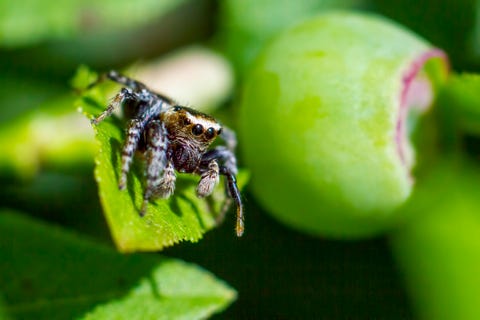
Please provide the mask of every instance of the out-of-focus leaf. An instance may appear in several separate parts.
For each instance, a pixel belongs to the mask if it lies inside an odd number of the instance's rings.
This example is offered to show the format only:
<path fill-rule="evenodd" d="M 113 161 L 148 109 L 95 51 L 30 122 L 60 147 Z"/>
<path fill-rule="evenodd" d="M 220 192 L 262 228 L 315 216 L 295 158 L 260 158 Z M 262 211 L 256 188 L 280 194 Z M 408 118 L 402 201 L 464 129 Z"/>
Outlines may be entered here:
<path fill-rule="evenodd" d="M 111 0 L 97 1 L 69 0 L 52 2 L 40 0 L 26 0 L 24 1 L 0 1 L 0 46 L 12 47 L 28 45 L 49 39 L 54 39 L 70 37 L 82 34 L 104 32 L 114 29 L 126 29 L 141 25 L 169 11 L 187 0 L 141 0 L 137 1 L 121 0 Z"/>
<path fill-rule="evenodd" d="M 140 217 L 139 213 L 143 200 L 143 168 L 138 161 L 134 162 L 133 171 L 128 177 L 127 190 L 120 191 L 118 187 L 118 175 L 120 171 L 121 151 L 124 139 L 123 123 L 117 117 L 110 117 L 94 127 L 95 135 L 99 146 L 99 150 L 95 160 L 96 166 L 95 175 L 99 188 L 100 199 L 114 240 L 119 250 L 125 252 L 159 250 L 163 248 L 185 240 L 194 242 L 199 240 L 205 232 L 215 226 L 215 215 L 220 211 L 225 199 L 224 183 L 220 183 L 211 197 L 202 200 L 196 196 L 196 184 L 198 177 L 185 174 L 179 174 L 174 195 L 165 201 L 160 199 L 150 203 L 147 208 L 147 213 L 145 217 Z M 92 118 L 102 112 L 108 104 L 108 99 L 100 86 L 84 94 L 83 98 L 77 101 L 88 118 Z M 80 76 L 75 78 L 74 83 L 80 87 L 84 87 L 89 83 L 82 83 L 79 77 L 86 79 L 90 78 L 85 75 L 86 69 L 79 69 Z M 238 178 L 240 186 L 244 185 L 248 178 L 245 173 L 241 173 Z"/>
<path fill-rule="evenodd" d="M 0 172 L 5 175 L 27 178 L 35 174 L 43 163 L 53 167 L 66 167 L 78 164 L 91 163 L 95 149 L 95 143 L 87 120 L 72 108 L 74 97 L 68 95 L 50 101 L 37 108 L 3 124 L 0 128 Z"/>
<path fill-rule="evenodd" d="M 480 171 L 478 166 L 468 162 L 448 159 L 433 166 L 427 175 L 418 179 L 417 186 L 409 203 L 402 210 L 411 218 L 408 223 L 394 232 L 392 236 L 393 252 L 406 279 L 419 319 L 480 319 L 480 276 L 478 270 L 480 263 Z"/>
<path fill-rule="evenodd" d="M 16 118 L 25 115 L 33 109 L 47 102 L 62 93 L 62 88 L 58 85 L 54 83 L 47 83 L 43 81 L 35 80 L 30 78 L 18 76 L 6 75 L 2 74 L 0 77 L 0 127 L 6 126 L 11 122 L 16 120 Z"/>
<path fill-rule="evenodd" d="M 0 319 L 71 319 L 75 318 L 98 319 L 202 319 L 227 307 L 236 297 L 235 291 L 209 273 L 196 266 L 177 260 L 163 257 L 140 254 L 122 255 L 107 247 L 99 245 L 58 228 L 35 221 L 18 214 L 4 211 L 0 213 Z"/>

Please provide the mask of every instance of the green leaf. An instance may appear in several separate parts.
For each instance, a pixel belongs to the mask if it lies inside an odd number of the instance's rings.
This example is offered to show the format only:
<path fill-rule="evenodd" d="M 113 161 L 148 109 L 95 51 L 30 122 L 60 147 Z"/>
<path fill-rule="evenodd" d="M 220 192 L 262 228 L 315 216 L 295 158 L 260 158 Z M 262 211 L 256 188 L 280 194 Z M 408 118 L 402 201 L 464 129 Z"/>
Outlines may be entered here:
<path fill-rule="evenodd" d="M 454 122 L 456 127 L 469 133 L 480 134 L 480 74 L 457 74 L 451 76 L 441 92 L 438 101 L 443 110 L 447 115 L 444 117 L 446 121 Z"/>
<path fill-rule="evenodd" d="M 49 39 L 55 39 L 64 38 L 87 34 L 102 33 L 116 29 L 125 30 L 141 25 L 169 11 L 173 8 L 185 2 L 185 0 L 141 0 L 133 2 L 126 0 L 107 0 L 101 1 L 85 0 L 68 0 L 52 2 L 40 0 L 26 0 L 21 2 L 7 1 L 0 1 L 0 45 L 8 47 L 23 46 L 43 41 Z"/>
<path fill-rule="evenodd" d="M 235 291 L 209 273 L 194 265 L 178 260 L 164 257 L 142 254 L 122 255 L 107 247 L 100 245 L 54 226 L 45 224 L 12 212 L 0 212 L 0 319 L 71 319 L 75 318 L 98 319 L 202 319 L 227 307 L 236 297 Z"/>
<path fill-rule="evenodd" d="M 127 190 L 120 191 L 118 187 L 118 175 L 120 171 L 121 149 L 124 139 L 123 123 L 117 117 L 110 117 L 94 127 L 95 135 L 99 145 L 99 150 L 95 160 L 95 177 L 99 187 L 99 193 L 102 204 L 114 241 L 118 248 L 122 252 L 159 250 L 163 248 L 185 240 L 195 242 L 199 240 L 205 232 L 215 226 L 215 215 L 220 211 L 225 199 L 224 183 L 220 183 L 211 197 L 204 199 L 196 198 L 196 184 L 198 177 L 185 174 L 179 174 L 174 195 L 165 201 L 160 199 L 150 203 L 145 217 L 140 217 L 139 213 L 143 200 L 143 169 L 139 161 L 134 161 L 133 172 L 129 174 Z M 107 96 L 115 95 L 110 91 L 105 89 L 110 87 L 102 85 L 86 92 L 78 102 L 88 118 L 92 118 L 102 112 L 108 104 Z M 79 70 L 79 76 L 75 77 L 74 82 L 79 88 L 84 87 L 89 84 L 78 79 L 90 79 L 85 73 L 89 72 L 84 68 Z M 246 173 L 241 173 L 238 178 L 240 187 L 245 184 L 248 178 Z"/>

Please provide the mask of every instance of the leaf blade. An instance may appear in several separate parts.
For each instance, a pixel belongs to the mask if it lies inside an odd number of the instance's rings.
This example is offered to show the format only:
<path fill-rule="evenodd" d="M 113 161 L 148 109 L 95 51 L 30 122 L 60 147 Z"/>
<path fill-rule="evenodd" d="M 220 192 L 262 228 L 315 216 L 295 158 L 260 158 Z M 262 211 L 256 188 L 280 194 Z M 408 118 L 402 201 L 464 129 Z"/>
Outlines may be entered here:
<path fill-rule="evenodd" d="M 42 223 L 13 212 L 0 212 L 0 297 L 0 314 L 17 318 L 54 319 L 69 319 L 82 316 L 88 319 L 100 319 L 101 310 L 106 310 L 116 315 L 128 315 L 127 319 L 140 318 L 152 318 L 152 315 L 163 315 L 169 318 L 203 318 L 228 306 L 236 298 L 236 292 L 223 282 L 199 267 L 179 260 L 142 254 L 122 255 L 109 248 L 67 232 L 59 228 Z"/>

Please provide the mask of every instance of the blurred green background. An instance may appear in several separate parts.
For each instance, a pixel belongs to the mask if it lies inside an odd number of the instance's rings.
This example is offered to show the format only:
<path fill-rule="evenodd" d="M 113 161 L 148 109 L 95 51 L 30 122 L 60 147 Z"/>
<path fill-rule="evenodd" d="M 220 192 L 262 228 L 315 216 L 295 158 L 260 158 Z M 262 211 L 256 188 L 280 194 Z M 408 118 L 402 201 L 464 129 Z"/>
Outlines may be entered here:
<path fill-rule="evenodd" d="M 99 201 L 93 176 L 95 144 L 88 122 L 74 107 L 75 97 L 70 82 L 78 67 L 83 64 L 100 71 L 112 69 L 139 71 L 149 80 L 158 73 L 176 80 L 178 65 L 203 63 L 194 53 L 183 60 L 174 59 L 193 46 L 200 47 L 220 61 L 210 79 L 200 79 L 187 68 L 186 75 L 204 91 L 213 93 L 202 101 L 225 123 L 236 129 L 236 102 L 238 91 L 256 54 L 271 37 L 294 23 L 331 8 L 374 12 L 387 16 L 408 27 L 448 53 L 453 72 L 480 72 L 480 1 L 440 1 L 311 0 L 293 1 L 187 0 L 91 1 L 69 0 L 55 2 L 38 0 L 14 1 L 0 0 L 0 212 L 14 210 L 89 237 L 100 244 L 112 245 Z M 423 175 L 425 183 L 419 183 L 418 204 L 407 207 L 408 212 L 423 218 L 375 239 L 347 242 L 310 237 L 280 224 L 264 212 L 248 189 L 244 193 L 247 233 L 239 240 L 233 235 L 234 219 L 229 215 L 222 226 L 207 233 L 199 243 L 184 243 L 164 250 L 162 254 L 198 264 L 229 284 L 238 291 L 237 301 L 215 318 L 222 319 L 381 319 L 441 318 L 475 319 L 480 313 L 480 286 L 476 267 L 480 262 L 480 197 L 476 191 L 480 183 L 477 178 L 479 149 L 477 137 L 480 92 L 477 80 L 473 79 L 468 101 L 457 99 L 464 83 L 445 91 L 438 103 L 442 143 L 439 148 L 445 156 L 434 169 Z M 0 250 L 0 305 L 5 305 L 5 316 L 0 307 L 0 318 L 16 318 L 14 313 L 9 315 L 9 293 L 3 285 L 20 279 L 6 278 L 17 262 L 6 260 Z M 453 121 L 464 116 L 461 108 L 453 113 L 451 106 L 463 102 L 469 111 L 468 121 Z M 179 93 L 187 84 L 181 81 L 170 89 Z M 474 129 L 461 131 L 464 122 Z M 43 299 L 33 293 L 31 299 Z M 196 106 L 196 100 L 186 101 Z M 240 167 L 245 166 L 240 156 Z M 35 264 L 30 268 L 35 275 Z"/>

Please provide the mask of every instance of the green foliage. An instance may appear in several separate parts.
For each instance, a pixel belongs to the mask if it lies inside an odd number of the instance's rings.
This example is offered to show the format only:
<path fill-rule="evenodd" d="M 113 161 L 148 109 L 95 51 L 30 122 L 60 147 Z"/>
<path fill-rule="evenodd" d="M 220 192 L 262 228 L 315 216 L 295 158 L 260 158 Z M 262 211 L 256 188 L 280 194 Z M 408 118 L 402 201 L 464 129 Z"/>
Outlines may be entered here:
<path fill-rule="evenodd" d="M 91 163 L 95 147 L 93 140 L 93 135 L 88 127 L 88 122 L 72 108 L 74 97 L 70 95 L 64 95 L 51 100 L 32 110 L 4 123 L 0 128 L 0 144 L 3 148 L 0 154 L 0 173 L 3 175 L 29 179 L 35 176 L 43 166 L 50 166 L 58 168 L 67 168 Z"/>
<path fill-rule="evenodd" d="M 163 248 L 185 240 L 194 242 L 199 240 L 205 232 L 215 226 L 215 214 L 219 212 L 225 200 L 225 191 L 222 182 L 217 188 L 211 198 L 201 199 L 196 196 L 196 182 L 198 178 L 185 174 L 178 177 L 175 194 L 167 200 L 158 200 L 148 204 L 146 217 L 140 217 L 139 213 L 143 200 L 143 168 L 138 161 L 129 177 L 127 191 L 120 191 L 118 187 L 118 175 L 124 135 L 123 124 L 118 118 L 111 117 L 94 127 L 95 135 L 99 145 L 99 149 L 96 158 L 95 178 L 99 186 L 100 197 L 113 238 L 119 250 L 126 252 L 159 250 Z M 102 112 L 108 104 L 107 96 L 99 89 L 94 89 L 86 93 L 79 103 L 87 117 L 91 119 Z M 84 87 L 91 82 L 86 70 L 81 68 L 78 75 L 74 80 L 74 85 Z M 239 177 L 240 183 L 245 182 L 246 176 Z"/>
<path fill-rule="evenodd" d="M 151 19 L 167 12 L 186 0 L 141 0 L 133 2 L 126 0 L 89 1 L 79 0 L 68 0 L 52 2 L 40 0 L 26 0 L 21 2 L 9 1 L 0 1 L 0 46 L 12 47 L 29 45 L 46 40 L 71 37 L 101 31 L 106 32 L 120 28 L 124 30 L 143 24 Z"/>
<path fill-rule="evenodd" d="M 3 211 L 0 215 L 0 319 L 71 319 L 75 318 L 88 319 L 202 319 L 223 309 L 235 299 L 235 291 L 199 267 L 171 258 L 141 254 L 122 255 L 109 248 L 61 229 L 32 219 L 16 213 Z"/>

